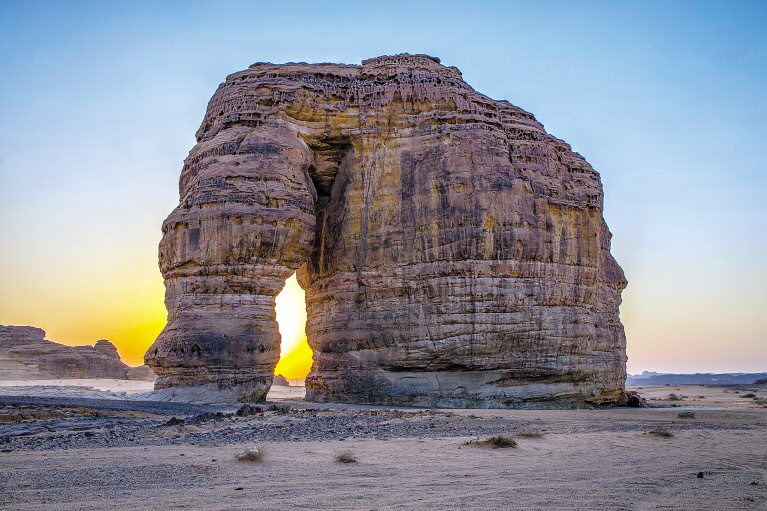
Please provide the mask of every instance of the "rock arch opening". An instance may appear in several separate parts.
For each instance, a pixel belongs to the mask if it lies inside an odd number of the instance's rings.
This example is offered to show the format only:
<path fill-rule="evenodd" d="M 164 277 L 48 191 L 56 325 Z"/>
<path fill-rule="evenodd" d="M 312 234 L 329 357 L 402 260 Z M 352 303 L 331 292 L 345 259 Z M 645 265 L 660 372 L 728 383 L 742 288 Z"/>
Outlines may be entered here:
<path fill-rule="evenodd" d="M 310 372 L 313 359 L 313 353 L 308 343 L 305 331 L 306 321 L 305 293 L 298 283 L 295 273 L 286 280 L 285 286 L 275 299 L 275 311 L 281 337 L 280 358 L 274 370 L 274 375 L 281 375 L 290 380 L 300 380 L 306 378 Z"/>

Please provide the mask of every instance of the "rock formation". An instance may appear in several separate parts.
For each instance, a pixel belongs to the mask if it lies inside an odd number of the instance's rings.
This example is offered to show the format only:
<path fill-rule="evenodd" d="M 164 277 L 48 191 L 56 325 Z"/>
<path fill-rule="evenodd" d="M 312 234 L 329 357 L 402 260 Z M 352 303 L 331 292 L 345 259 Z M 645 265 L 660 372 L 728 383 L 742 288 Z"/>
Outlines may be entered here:
<path fill-rule="evenodd" d="M 64 378 L 112 378 L 125 379 L 130 367 L 122 362 L 115 346 L 108 340 L 98 340 L 94 346 L 68 346 L 53 342 L 45 339 L 45 330 L 28 326 L 0 326 L 0 379 L 41 379 Z"/>
<path fill-rule="evenodd" d="M 259 63 L 226 78 L 212 98 L 180 178 L 180 204 L 163 223 L 159 259 L 166 286 L 167 325 L 145 357 L 158 374 L 156 388 L 203 385 L 236 390 L 243 400 L 260 400 L 268 390 L 280 349 L 273 299 L 295 269 L 306 293 L 308 342 L 314 351 L 314 366 L 306 382 L 308 398 L 313 400 L 446 406 L 580 406 L 614 401 L 622 394 L 625 377 L 625 335 L 617 313 L 626 278 L 609 251 L 611 235 L 602 217 L 603 196 L 599 175 L 568 144 L 546 133 L 533 115 L 505 101 L 495 101 L 471 89 L 456 68 L 442 66 L 437 58 L 405 54 L 368 59 L 360 65 Z"/>
<path fill-rule="evenodd" d="M 145 365 L 141 365 L 136 367 L 130 368 L 126 374 L 126 378 L 130 380 L 152 381 L 156 380 L 157 376 L 154 372 L 149 366 Z"/>
<path fill-rule="evenodd" d="M 273 386 L 282 386 L 289 387 L 290 385 L 288 380 L 282 375 L 276 375 L 273 380 L 272 385 Z"/>

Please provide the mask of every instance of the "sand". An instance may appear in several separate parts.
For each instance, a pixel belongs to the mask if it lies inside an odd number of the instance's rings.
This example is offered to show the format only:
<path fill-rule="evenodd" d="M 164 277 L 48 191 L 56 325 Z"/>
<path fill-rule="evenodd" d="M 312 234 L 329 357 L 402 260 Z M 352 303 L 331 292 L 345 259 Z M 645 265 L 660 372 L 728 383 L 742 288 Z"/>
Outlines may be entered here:
<path fill-rule="evenodd" d="M 765 387 L 664 386 L 642 388 L 641 394 L 662 407 L 646 409 L 558 410 L 427 410 L 303 403 L 303 387 L 274 387 L 268 399 L 278 405 L 250 417 L 199 415 L 201 407 L 189 412 L 185 425 L 167 426 L 170 414 L 181 417 L 182 408 L 163 408 L 148 402 L 107 399 L 103 403 L 144 409 L 144 418 L 104 409 L 98 419 L 77 416 L 68 408 L 68 424 L 87 424 L 89 420 L 110 421 L 89 432 L 64 430 L 0 439 L 2 467 L 0 474 L 0 509 L 12 509 L 564 509 L 767 509 L 767 410 L 758 400 L 767 396 Z M 541 431 L 541 438 L 516 436 L 517 448 L 493 449 L 474 445 L 474 440 L 496 434 L 515 434 Z M 234 457 L 257 444 L 270 453 L 262 463 L 237 462 Z M 352 451 L 358 462 L 343 464 L 333 460 L 343 450 Z M 674 435 L 665 439 L 648 433 L 660 426 Z M 129 392 L 100 384 L 87 386 L 101 391 Z M 694 411 L 695 418 L 681 419 L 679 412 Z M 670 393 L 685 397 L 679 401 L 668 399 Z M 753 390 L 757 399 L 742 397 Z M 11 428 L 34 421 L 6 424 Z"/>

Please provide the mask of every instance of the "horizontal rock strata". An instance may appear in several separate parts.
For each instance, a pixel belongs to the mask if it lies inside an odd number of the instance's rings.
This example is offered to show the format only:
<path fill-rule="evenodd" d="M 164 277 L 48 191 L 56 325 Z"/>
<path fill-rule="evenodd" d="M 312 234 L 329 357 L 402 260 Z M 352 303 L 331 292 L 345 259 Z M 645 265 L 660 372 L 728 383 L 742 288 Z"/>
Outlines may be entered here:
<path fill-rule="evenodd" d="M 115 346 L 109 340 L 98 340 L 94 346 L 69 346 L 53 342 L 45 339 L 45 331 L 39 328 L 27 326 L 0 326 L 0 379 L 44 379 L 67 378 L 110 378 L 125 379 L 130 368 L 122 362 Z"/>
<path fill-rule="evenodd" d="M 504 101 L 495 101 L 475 91 L 462 80 L 461 73 L 431 57 L 404 55 L 366 60 L 359 66 L 328 64 L 258 64 L 228 77 L 213 97 L 181 176 L 180 204 L 163 225 L 159 262 L 165 278 L 168 324 L 145 358 L 159 375 L 157 386 L 207 385 L 241 389 L 244 400 L 264 397 L 279 353 L 279 336 L 274 318 L 274 297 L 295 268 L 307 295 L 307 336 L 314 351 L 314 365 L 307 381 L 307 397 L 312 400 L 445 406 L 580 406 L 614 401 L 622 392 L 625 379 L 625 335 L 617 313 L 626 279 L 609 252 L 611 236 L 602 217 L 603 195 L 598 173 L 566 143 L 548 134 L 533 115 Z"/>

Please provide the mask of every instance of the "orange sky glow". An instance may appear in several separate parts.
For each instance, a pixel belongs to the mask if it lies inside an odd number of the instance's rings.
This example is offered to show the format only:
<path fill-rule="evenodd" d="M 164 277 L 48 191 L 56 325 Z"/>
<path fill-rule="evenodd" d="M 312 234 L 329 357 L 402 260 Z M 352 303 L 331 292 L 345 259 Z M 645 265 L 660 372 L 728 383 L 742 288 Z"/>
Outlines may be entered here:
<path fill-rule="evenodd" d="M 356 64 L 373 57 L 404 52 L 430 54 L 461 70 L 469 86 L 495 100 L 506 100 L 532 113 L 552 135 L 567 142 L 599 172 L 604 189 L 604 217 L 613 235 L 611 251 L 629 279 L 619 313 L 627 335 L 628 372 L 761 372 L 767 370 L 767 207 L 767 175 L 763 139 L 767 129 L 767 2 L 564 2 L 553 12 L 548 3 L 518 3 L 515 9 L 495 8 L 493 16 L 465 16 L 462 9 L 436 9 L 427 2 L 409 2 L 406 18 L 401 11 L 358 2 L 352 10 L 308 1 L 289 11 L 277 2 L 245 2 L 236 9 L 220 9 L 217 4 L 193 2 L 182 10 L 172 2 L 152 2 L 150 12 L 130 2 L 0 2 L 0 44 L 6 50 L 0 60 L 0 312 L 0 325 L 33 325 L 46 331 L 48 340 L 71 345 L 91 344 L 109 338 L 127 364 L 137 366 L 165 324 L 164 287 L 157 261 L 162 222 L 179 203 L 179 176 L 211 97 L 225 77 L 256 62 L 333 62 Z M 283 354 L 276 371 L 294 379 L 309 372 L 312 353 L 304 338 L 304 296 L 293 276 L 276 302 Z M 413 31 L 403 19 L 431 19 L 429 26 Z M 320 38 L 315 27 L 339 25 L 345 29 Z M 253 29 L 253 19 L 270 19 Z"/>

